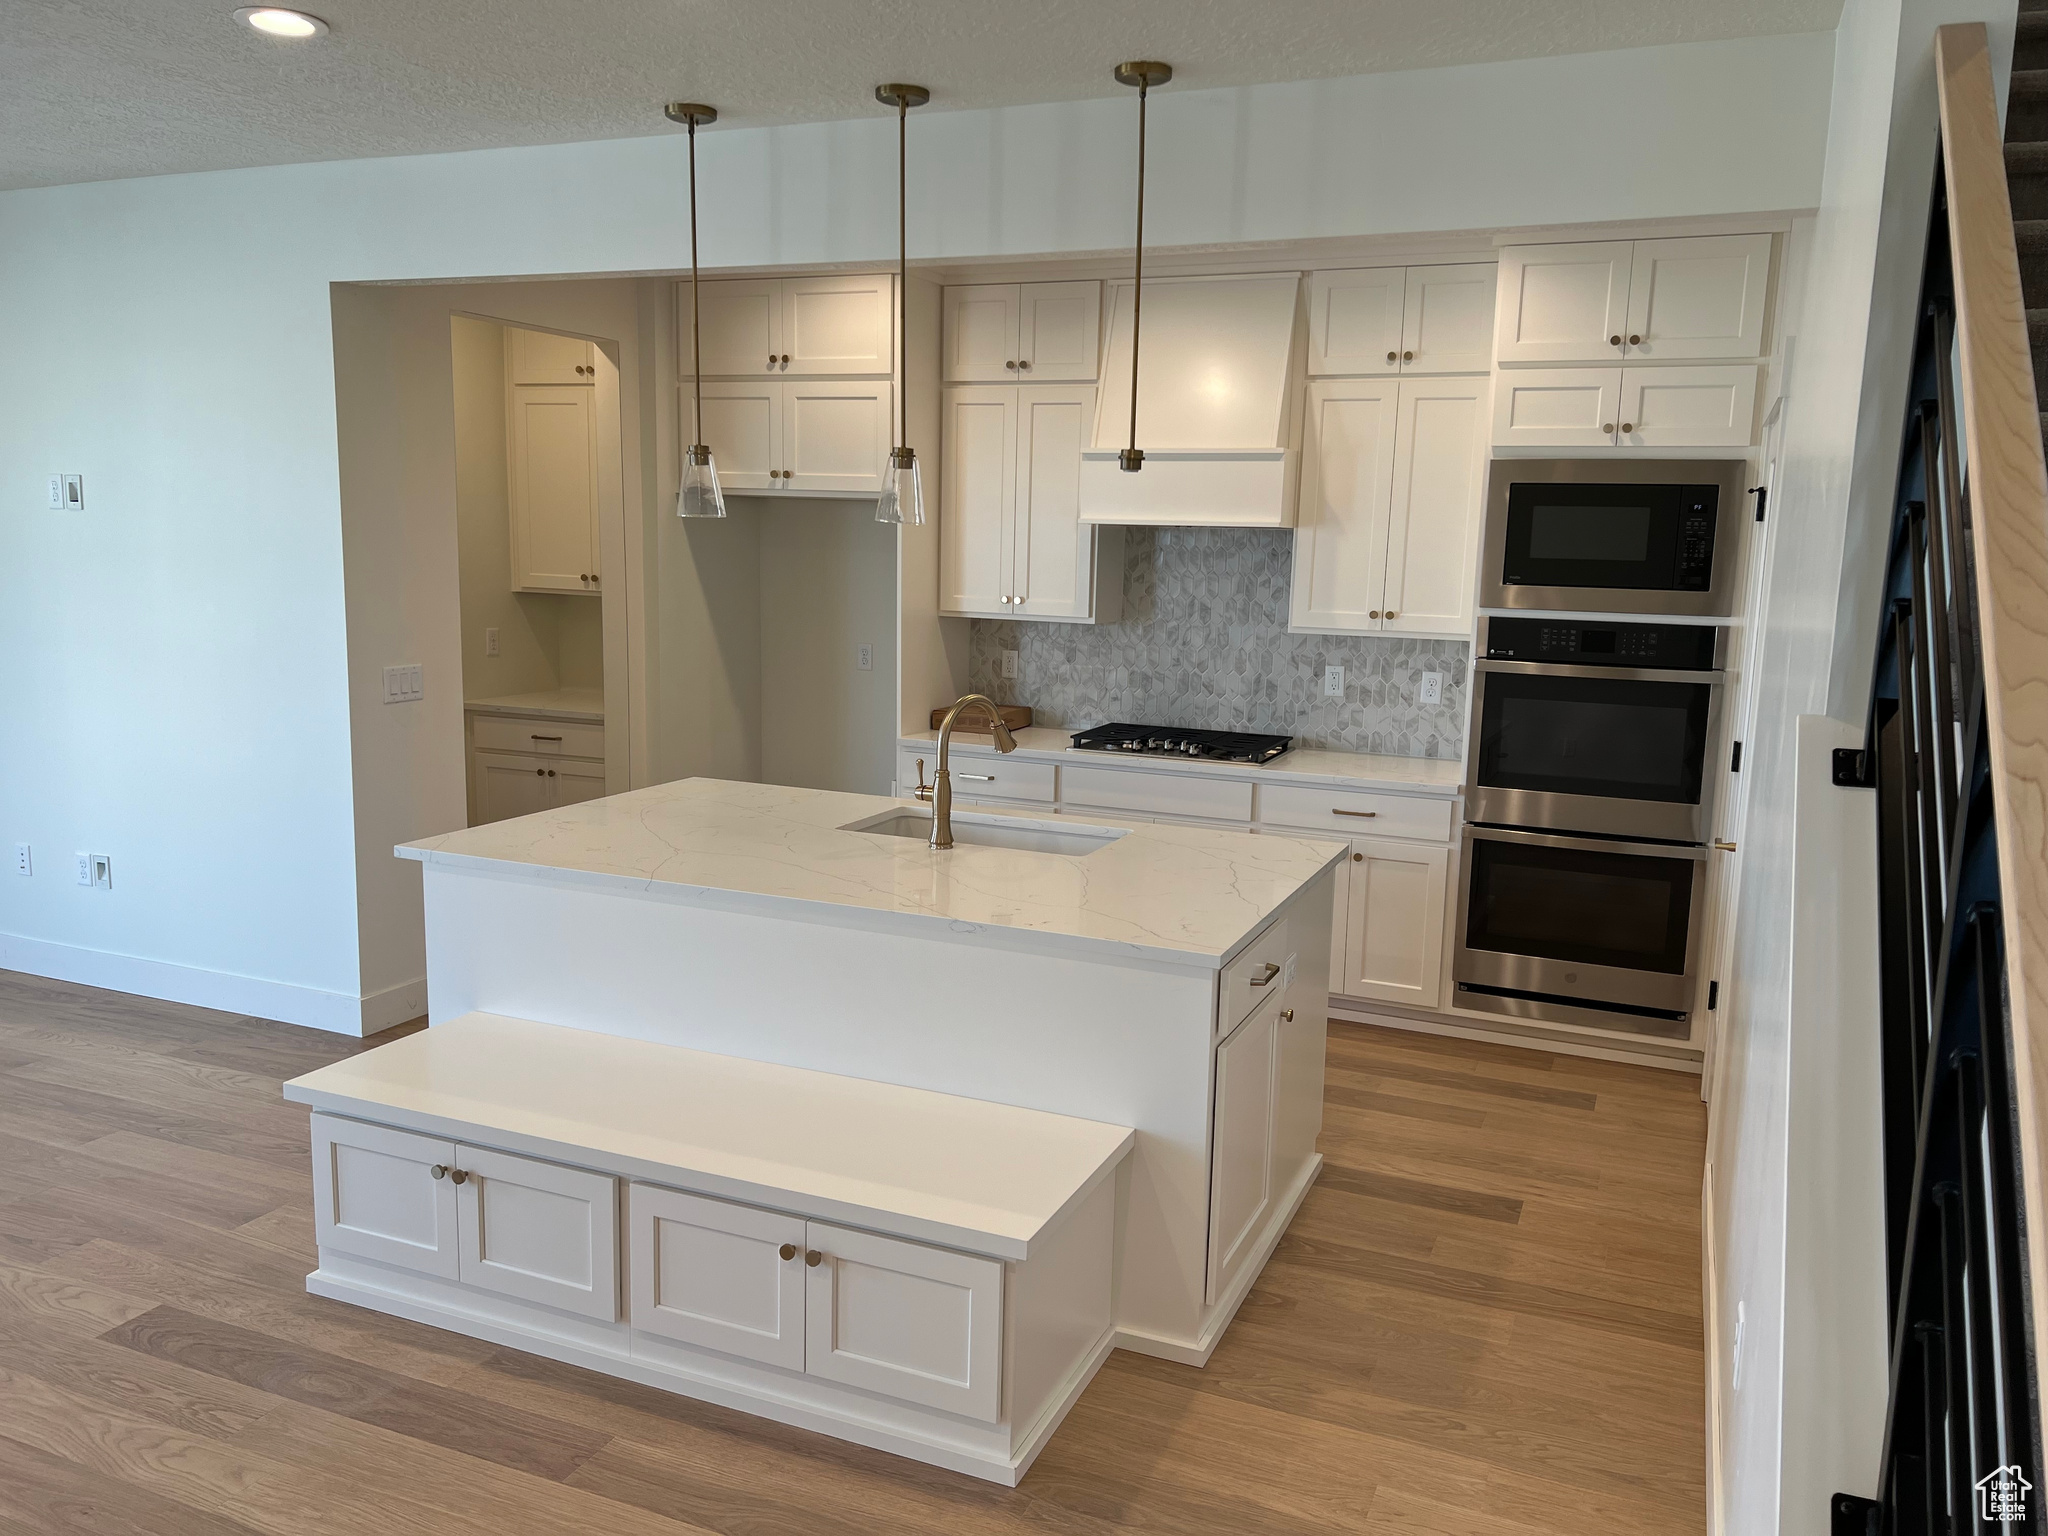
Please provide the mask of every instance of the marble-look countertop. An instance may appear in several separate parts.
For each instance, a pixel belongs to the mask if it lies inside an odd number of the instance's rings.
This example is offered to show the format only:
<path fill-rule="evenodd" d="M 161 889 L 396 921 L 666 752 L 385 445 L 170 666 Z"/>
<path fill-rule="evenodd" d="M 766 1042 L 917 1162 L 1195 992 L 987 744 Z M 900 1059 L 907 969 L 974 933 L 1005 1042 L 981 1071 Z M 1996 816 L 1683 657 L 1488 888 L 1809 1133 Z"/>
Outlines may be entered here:
<path fill-rule="evenodd" d="M 1137 769 L 1251 779 L 1255 781 L 1419 793 L 1448 797 L 1458 794 L 1465 776 L 1462 761 L 1296 748 L 1262 765 L 1073 750 L 1070 733 L 1066 728 L 1032 727 L 1014 733 L 1019 755 L 1083 766 L 1121 766 Z M 992 749 L 993 736 L 956 726 L 953 737 L 956 748 Z M 906 749 L 936 748 L 936 730 L 903 735 L 898 745 Z"/>
<path fill-rule="evenodd" d="M 566 721 L 601 724 L 604 717 L 603 694 L 600 688 L 565 687 L 547 691 L 465 700 L 465 710 L 481 713 L 538 717 Z"/>
<path fill-rule="evenodd" d="M 631 892 L 756 913 L 786 907 L 792 917 L 830 922 L 833 907 L 910 933 L 937 927 L 957 935 L 1001 929 L 1004 944 L 1101 957 L 1105 948 L 1115 954 L 1220 968 L 1271 916 L 1349 851 L 1343 842 L 1137 822 L 1121 837 L 1082 857 L 966 845 L 936 852 L 917 839 L 841 830 L 845 824 L 917 802 L 865 795 L 706 779 L 687 779 L 407 843 L 396 853 L 429 865 Z M 1009 814 L 976 807 L 956 811 L 956 822 Z M 1021 814 L 1013 819 L 1062 825 L 1055 817 Z"/>

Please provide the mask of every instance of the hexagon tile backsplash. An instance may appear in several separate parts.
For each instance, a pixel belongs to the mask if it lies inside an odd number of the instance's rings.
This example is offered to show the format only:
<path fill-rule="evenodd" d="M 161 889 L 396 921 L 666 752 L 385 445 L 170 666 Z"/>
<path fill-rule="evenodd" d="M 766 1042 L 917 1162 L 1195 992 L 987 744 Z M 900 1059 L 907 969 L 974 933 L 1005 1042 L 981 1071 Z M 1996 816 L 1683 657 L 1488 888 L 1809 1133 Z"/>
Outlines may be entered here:
<path fill-rule="evenodd" d="M 1290 734 L 1299 747 L 1454 760 L 1462 755 L 1470 647 L 1463 641 L 1289 633 L 1286 624 L 1293 545 L 1285 530 L 1127 529 L 1124 620 L 1097 626 L 1006 620 L 973 620 L 969 683 L 1000 701 L 1030 705 L 1037 724 L 1079 729 L 1109 721 Z M 1441 703 L 1419 704 L 1420 675 L 1433 669 L 1443 675 Z M 1345 668 L 1344 698 L 1324 698 L 1321 679 L 1328 664 Z M 1000 654 L 1018 651 L 1018 678 L 1000 678 Z"/>

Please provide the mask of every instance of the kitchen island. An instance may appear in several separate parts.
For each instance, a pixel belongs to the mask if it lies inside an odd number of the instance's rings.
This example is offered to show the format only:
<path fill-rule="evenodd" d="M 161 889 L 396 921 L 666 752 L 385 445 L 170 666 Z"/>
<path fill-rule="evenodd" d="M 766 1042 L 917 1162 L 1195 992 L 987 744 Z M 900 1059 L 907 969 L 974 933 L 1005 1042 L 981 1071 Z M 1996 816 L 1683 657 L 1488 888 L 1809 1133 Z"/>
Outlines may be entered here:
<path fill-rule="evenodd" d="M 930 850 L 915 801 L 692 779 L 423 840 L 398 850 L 423 864 L 432 1025 L 427 1034 L 301 1079 L 289 1092 L 324 1113 L 416 1135 L 424 1191 L 443 1147 L 472 1178 L 452 1200 L 450 1222 L 484 1221 L 485 1155 L 548 1156 L 566 1165 L 548 1200 L 585 1203 L 575 1232 L 596 1231 L 610 1195 L 565 1177 L 629 1180 L 629 1230 L 618 1244 L 632 1294 L 622 1316 L 602 1253 L 541 1287 L 558 1255 L 514 1255 L 520 1313 L 461 1291 L 489 1265 L 466 1226 L 444 1291 L 387 1277 L 343 1215 L 338 1152 L 317 1153 L 323 1261 L 312 1288 L 1012 1481 L 1112 1346 L 1203 1364 L 1317 1173 L 1332 893 L 1342 843 L 1200 828 L 960 811 L 952 850 Z M 810 1355 L 754 1347 L 782 1324 L 732 1326 L 730 1274 L 682 1304 L 659 1295 L 662 1263 L 682 1274 L 697 1250 L 673 1246 L 728 1200 L 787 1277 L 901 1273 L 867 1254 L 875 1242 L 917 1242 L 947 1276 L 856 1349 L 830 1299 L 806 1301 Z M 919 1356 L 919 1317 L 946 1315 L 938 1297 L 973 1295 L 1008 1319 L 1004 1335 L 974 1342 L 964 1309 L 958 1350 L 877 1377 L 875 1359 Z M 1000 1282 L 986 1295 L 945 1266 L 996 1264 Z M 770 1244 L 776 1220 L 837 1233 L 837 1249 L 797 1232 Z M 747 1107 L 722 1119 L 700 1107 L 715 1100 Z"/>

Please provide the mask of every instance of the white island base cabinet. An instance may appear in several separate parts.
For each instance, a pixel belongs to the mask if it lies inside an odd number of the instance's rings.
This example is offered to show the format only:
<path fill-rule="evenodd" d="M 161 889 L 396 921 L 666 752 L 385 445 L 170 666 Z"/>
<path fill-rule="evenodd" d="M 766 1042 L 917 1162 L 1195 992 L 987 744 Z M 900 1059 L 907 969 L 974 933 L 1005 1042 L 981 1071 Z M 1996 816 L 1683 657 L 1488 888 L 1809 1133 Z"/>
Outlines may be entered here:
<path fill-rule="evenodd" d="M 1119 1174 L 1134 1139 L 1125 1128 L 640 1042 L 594 1037 L 521 1020 L 471 1015 L 363 1058 L 295 1080 L 287 1094 L 317 1107 L 312 1118 L 319 1268 L 307 1279 L 310 1291 L 1013 1485 L 1021 1477 L 1116 1342 L 1112 1281 Z M 831 1160 L 776 1143 L 774 1110 L 846 1132 L 868 1126 L 867 1144 Z M 602 1124 L 579 1120 L 586 1098 L 573 1084 L 593 1070 L 638 1072 L 643 1091 Z M 986 1206 L 965 1197 L 984 1158 L 1007 1170 L 985 1184 Z M 518 1063 L 497 1074 L 466 1072 L 460 1064 L 488 1052 Z M 676 1107 L 665 1129 L 635 1111 L 661 1101 Z M 459 1073 L 461 1095 L 435 1089 Z"/>

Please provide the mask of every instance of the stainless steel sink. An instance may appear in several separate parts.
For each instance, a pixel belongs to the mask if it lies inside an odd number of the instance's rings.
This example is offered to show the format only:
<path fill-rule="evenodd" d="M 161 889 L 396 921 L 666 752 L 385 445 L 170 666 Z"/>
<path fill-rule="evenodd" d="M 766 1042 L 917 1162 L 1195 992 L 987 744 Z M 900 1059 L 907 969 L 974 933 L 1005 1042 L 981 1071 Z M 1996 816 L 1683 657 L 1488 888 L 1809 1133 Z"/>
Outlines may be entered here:
<path fill-rule="evenodd" d="M 1063 827 L 1041 822 L 955 812 L 951 820 L 955 843 L 1075 857 L 1083 857 L 1126 835 L 1126 829 L 1111 827 Z M 932 814 L 908 809 L 895 809 L 840 827 L 844 830 L 928 841 L 931 834 Z"/>

